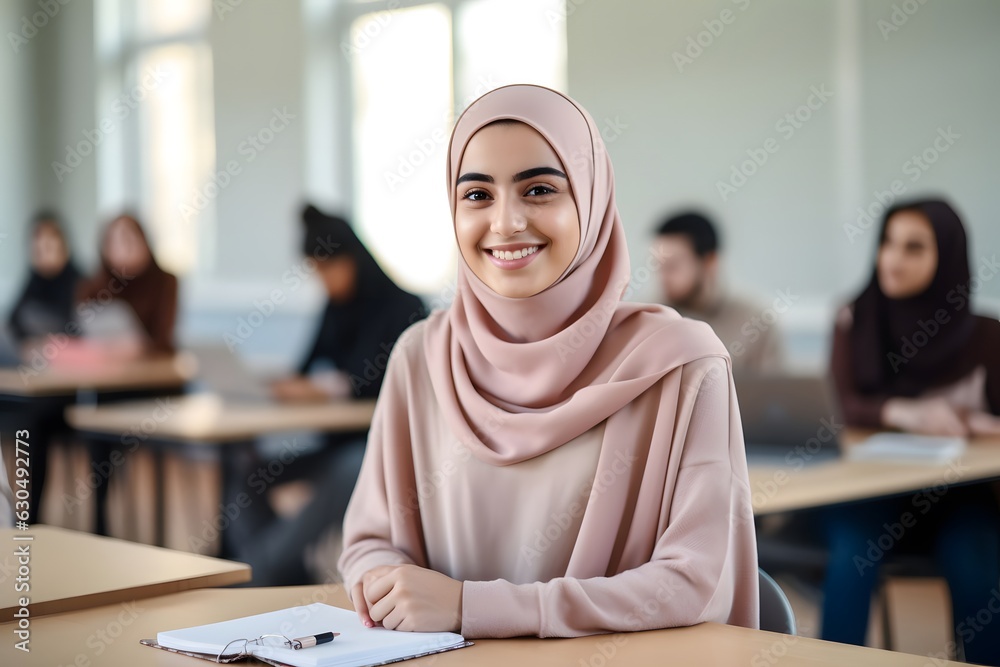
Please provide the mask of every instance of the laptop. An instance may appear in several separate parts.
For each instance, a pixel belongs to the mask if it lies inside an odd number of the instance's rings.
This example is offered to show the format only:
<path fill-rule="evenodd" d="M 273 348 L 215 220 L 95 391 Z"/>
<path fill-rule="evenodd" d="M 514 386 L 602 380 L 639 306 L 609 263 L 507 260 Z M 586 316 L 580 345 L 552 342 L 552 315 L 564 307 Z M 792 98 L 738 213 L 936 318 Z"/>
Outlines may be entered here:
<path fill-rule="evenodd" d="M 804 466 L 838 457 L 840 453 L 838 441 L 844 425 L 835 411 L 828 379 L 817 376 L 761 375 L 738 374 L 735 381 L 748 459 L 751 463 L 791 466 L 796 469 Z"/>
<path fill-rule="evenodd" d="M 220 396 L 224 399 L 241 402 L 266 403 L 274 402 L 267 381 L 253 374 L 238 356 L 224 344 L 199 344 L 189 346 L 187 350 L 196 358 L 198 371 L 198 384 L 200 388 Z"/>

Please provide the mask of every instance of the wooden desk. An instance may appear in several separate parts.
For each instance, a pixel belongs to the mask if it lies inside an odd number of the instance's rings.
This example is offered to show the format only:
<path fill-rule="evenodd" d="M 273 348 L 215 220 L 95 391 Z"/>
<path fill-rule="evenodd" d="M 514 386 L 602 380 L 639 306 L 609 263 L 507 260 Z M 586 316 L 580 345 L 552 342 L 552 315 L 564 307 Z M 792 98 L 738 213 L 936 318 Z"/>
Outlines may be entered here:
<path fill-rule="evenodd" d="M 830 666 L 924 667 L 931 662 L 929 658 L 715 624 L 704 624 L 688 628 L 568 639 L 545 639 L 475 640 L 474 646 L 402 663 L 412 667 L 473 665 L 491 667 L 546 665 L 597 666 L 618 665 L 633 667 L 672 665 L 689 665 L 731 667 L 735 665 Z M 139 645 L 139 639 L 156 637 L 157 632 L 193 626 L 315 602 L 350 608 L 343 590 L 337 586 L 302 587 L 187 591 L 173 595 L 32 619 L 30 665 L 89 665 L 112 667 L 143 665 L 194 667 L 202 663 L 194 659 Z M 15 649 L 12 624 L 0 625 L 0 664 L 26 664 L 25 654 Z M 941 660 L 934 665 L 960 665 Z"/>
<path fill-rule="evenodd" d="M 157 401 L 138 401 L 96 407 L 74 406 L 68 409 L 66 415 L 68 423 L 78 430 L 94 433 L 119 435 L 140 428 L 144 421 L 154 417 L 156 425 L 151 437 L 156 439 L 213 444 L 248 441 L 265 434 L 302 430 L 329 432 L 364 431 L 370 426 L 375 400 L 301 404 L 262 403 L 258 404 L 228 403 L 213 395 L 188 395 Z"/>
<path fill-rule="evenodd" d="M 37 524 L 26 531 L 0 528 L 0 621 L 11 620 L 21 596 L 30 598 L 29 610 L 32 618 L 54 613 L 72 611 L 204 587 L 221 586 L 251 581 L 251 568 L 245 564 L 154 547 Z M 29 545 L 30 592 L 15 592 L 15 586 L 19 565 L 15 550 L 24 545 Z M 33 536 L 32 541 L 14 541 L 15 537 Z M 11 665 L 20 663 L 0 659 L 0 664 Z"/>
<path fill-rule="evenodd" d="M 0 369 L 0 394 L 20 397 L 73 396 L 80 390 L 103 391 L 120 391 L 175 388 L 181 386 L 195 375 L 196 364 L 190 355 L 179 354 L 170 358 L 146 359 L 120 363 L 111 363 L 92 368 L 50 367 L 42 370 L 36 375 L 28 373 L 23 375 L 17 368 Z"/>
<path fill-rule="evenodd" d="M 850 461 L 845 458 L 808 465 L 797 470 L 795 465 L 750 465 L 750 475 L 754 513 L 758 515 L 803 509 L 916 492 L 926 489 L 943 489 L 941 485 L 964 484 L 1000 478 L 1000 437 L 972 439 L 966 452 L 960 459 L 948 464 L 921 464 L 898 462 Z M 841 439 L 845 449 L 865 439 L 871 432 L 850 431 Z"/>
<path fill-rule="evenodd" d="M 311 430 L 327 433 L 347 433 L 368 430 L 375 407 L 375 400 L 348 401 L 301 404 L 259 403 L 226 403 L 216 395 L 202 394 L 147 401 L 126 402 L 103 406 L 72 406 L 66 410 L 66 421 L 79 431 L 125 443 L 130 434 L 146 445 L 151 445 L 156 456 L 162 457 L 162 446 L 219 446 L 223 468 L 228 464 L 227 450 L 233 447 L 250 445 L 261 435 L 302 430 Z M 155 490 L 157 514 L 157 544 L 165 545 L 165 516 L 164 479 L 157 477 Z M 157 470 L 163 472 L 162 460 L 157 460 Z M 223 474 L 224 483 L 230 476 Z"/>

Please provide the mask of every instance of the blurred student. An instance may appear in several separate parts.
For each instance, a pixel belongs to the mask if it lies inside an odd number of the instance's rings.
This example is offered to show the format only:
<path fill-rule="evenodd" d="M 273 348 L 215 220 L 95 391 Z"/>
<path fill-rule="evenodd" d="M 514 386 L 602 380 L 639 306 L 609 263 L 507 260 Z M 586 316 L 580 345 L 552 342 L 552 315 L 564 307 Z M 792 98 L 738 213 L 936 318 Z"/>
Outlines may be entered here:
<path fill-rule="evenodd" d="M 74 264 L 64 231 L 58 217 L 53 212 L 41 212 L 34 217 L 31 228 L 29 276 L 8 318 L 9 329 L 16 340 L 21 343 L 53 333 L 69 334 L 73 332 L 73 310 L 76 287 L 81 275 Z"/>
<path fill-rule="evenodd" d="M 714 225 L 703 215 L 693 212 L 686 212 L 666 219 L 657 230 L 655 253 L 661 263 L 659 272 L 664 303 L 676 309 L 681 315 L 708 323 L 731 353 L 734 372 L 770 373 L 780 370 L 783 354 L 780 332 L 775 324 L 762 320 L 762 308 L 727 291 L 721 281 L 720 256 L 720 242 Z"/>
<path fill-rule="evenodd" d="M 7 320 L 10 341 L 6 332 L 1 333 L 11 363 L 16 362 L 15 344 L 20 344 L 22 358 L 34 369 L 34 362 L 41 358 L 39 350 L 46 343 L 46 335 L 74 336 L 77 332 L 73 313 L 74 297 L 81 276 L 72 259 L 68 242 L 60 220 L 54 212 L 42 211 L 34 217 L 31 225 L 29 276 Z M 30 501 L 28 522 L 35 523 L 39 516 L 47 470 L 47 460 L 53 436 L 65 428 L 61 407 L 42 401 L 32 401 L 17 408 L 16 419 L 4 419 L 0 428 L 26 429 L 32 434 Z"/>
<path fill-rule="evenodd" d="M 77 295 L 77 313 L 85 336 L 89 327 L 102 318 L 121 313 L 130 316 L 111 323 L 110 339 L 101 341 L 97 357 L 100 362 L 111 360 L 124 361 L 146 357 L 172 354 L 175 350 L 175 327 L 178 304 L 178 282 L 176 277 L 162 269 L 156 261 L 140 223 L 130 215 L 121 215 L 110 222 L 105 229 L 100 246 L 100 267 L 91 278 L 81 283 Z M 89 442 L 92 466 L 100 479 L 95 491 L 96 517 L 96 533 L 107 535 L 105 508 L 110 474 L 101 472 L 115 469 L 110 462 L 111 450 L 105 443 Z M 94 348 L 87 348 L 86 354 L 94 352 Z"/>
<path fill-rule="evenodd" d="M 362 471 L 344 523 L 344 550 L 338 565 L 363 624 L 407 631 L 460 631 L 468 637 L 573 636 L 680 626 L 710 621 L 753 627 L 758 625 L 757 565 L 745 455 L 728 354 L 707 324 L 684 319 L 664 306 L 620 301 L 631 271 L 624 229 L 616 204 L 612 164 L 592 117 L 576 102 L 548 88 L 509 84 L 473 101 L 456 123 L 450 142 L 447 169 L 448 195 L 460 257 L 455 297 L 450 306 L 409 329 L 394 351 L 376 409 Z"/>
<path fill-rule="evenodd" d="M 111 346 L 107 351 L 115 350 L 118 357 L 134 357 L 174 353 L 175 349 L 175 328 L 178 305 L 178 282 L 176 277 L 159 267 L 155 259 L 140 223 L 130 215 L 120 215 L 105 228 L 100 247 L 100 267 L 96 274 L 82 284 L 77 294 L 79 318 L 84 326 L 102 315 L 110 303 L 125 305 L 136 317 L 141 328 L 141 339 L 136 344 Z"/>
<path fill-rule="evenodd" d="M 374 398 L 378 394 L 388 353 L 398 337 L 410 324 L 426 316 L 425 306 L 418 297 L 403 290 L 390 279 L 344 219 L 327 215 L 310 205 L 301 212 L 305 228 L 303 254 L 316 262 L 316 272 L 326 291 L 327 301 L 310 350 L 300 364 L 297 375 L 274 383 L 272 388 L 277 399 L 289 401 L 352 398 Z"/>
<path fill-rule="evenodd" d="M 316 273 L 326 289 L 328 300 L 317 329 L 315 339 L 296 376 L 276 382 L 272 388 L 277 399 L 288 402 L 319 401 L 375 398 L 380 390 L 389 353 L 404 329 L 427 315 L 422 300 L 399 287 L 387 276 L 344 218 L 324 214 L 311 205 L 302 212 L 304 227 L 303 255 L 316 261 Z M 299 454 L 288 463 L 289 452 L 282 452 L 280 474 L 271 478 L 274 485 L 304 478 L 312 483 L 313 497 L 300 514 L 290 520 L 280 519 L 261 492 L 260 476 L 254 478 L 254 472 L 274 462 L 254 452 L 233 464 L 229 488 L 238 495 L 241 491 L 256 499 L 226 533 L 226 550 L 254 567 L 254 585 L 286 585 L 310 583 L 305 554 L 331 525 L 339 528 L 358 475 L 365 449 L 366 431 L 349 435 L 329 435 L 319 452 Z"/>
<path fill-rule="evenodd" d="M 880 233 L 875 269 L 868 285 L 856 299 L 839 313 L 834 332 L 831 367 L 845 422 L 851 426 L 950 436 L 1000 435 L 1000 321 L 973 314 L 970 309 L 970 269 L 965 231 L 957 213 L 943 200 L 924 200 L 897 206 L 886 212 Z M 1000 666 L 1000 631 L 973 632 L 978 612 L 991 604 L 1000 575 L 1000 519 L 995 498 L 985 485 L 949 488 L 945 495 L 871 501 L 829 511 L 830 560 L 825 587 L 822 638 L 856 645 L 864 642 L 871 595 L 877 582 L 880 557 L 870 561 L 871 540 L 882 547 L 885 533 L 893 536 L 894 546 L 931 548 L 951 590 L 956 639 L 964 642 L 967 661 Z"/>

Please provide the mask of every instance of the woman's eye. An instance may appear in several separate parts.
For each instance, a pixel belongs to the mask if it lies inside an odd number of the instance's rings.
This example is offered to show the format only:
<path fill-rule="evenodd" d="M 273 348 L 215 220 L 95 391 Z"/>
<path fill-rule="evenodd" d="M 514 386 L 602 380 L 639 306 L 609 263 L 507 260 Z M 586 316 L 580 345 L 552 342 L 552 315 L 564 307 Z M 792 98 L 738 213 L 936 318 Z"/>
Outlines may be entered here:
<path fill-rule="evenodd" d="M 539 196 L 556 193 L 556 190 L 546 185 L 535 185 L 530 188 L 525 194 L 528 196 Z"/>
<path fill-rule="evenodd" d="M 487 199 L 489 195 L 485 192 L 480 190 L 471 190 L 463 196 L 463 199 L 474 201 L 483 201 Z"/>

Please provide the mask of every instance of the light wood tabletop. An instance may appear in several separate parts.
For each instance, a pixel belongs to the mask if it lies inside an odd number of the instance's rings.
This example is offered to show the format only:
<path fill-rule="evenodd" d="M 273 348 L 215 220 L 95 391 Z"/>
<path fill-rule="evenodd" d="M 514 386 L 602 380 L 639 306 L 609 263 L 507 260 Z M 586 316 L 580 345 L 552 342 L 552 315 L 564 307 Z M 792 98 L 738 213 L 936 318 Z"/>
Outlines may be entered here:
<path fill-rule="evenodd" d="M 71 611 L 203 587 L 222 586 L 250 581 L 252 569 L 246 564 L 155 547 L 43 525 L 34 525 L 27 531 L 0 528 L 0 544 L 4 545 L 0 562 L 0 621 L 13 619 L 21 597 L 28 597 L 31 618 L 53 613 Z M 26 548 L 26 559 L 19 556 L 17 550 Z M 30 588 L 26 591 L 17 590 L 26 583 Z M 0 664 L 16 664 L 1 660 Z"/>
<path fill-rule="evenodd" d="M 709 623 L 688 628 L 566 639 L 540 639 L 474 640 L 473 646 L 402 663 L 416 667 L 461 665 L 496 666 L 567 665 L 589 667 L 624 665 L 631 667 L 674 665 L 697 665 L 701 666 L 766 665 L 796 666 L 915 667 L 955 665 L 959 663 L 879 650 Z M 0 664 L 79 665 L 130 667 L 137 665 L 196 667 L 201 661 L 140 645 L 139 639 L 155 639 L 157 633 L 317 602 L 351 608 L 341 586 L 325 586 L 192 591 L 34 619 L 30 623 L 30 662 L 16 648 L 12 624 L 0 625 Z"/>
<path fill-rule="evenodd" d="M 965 453 L 959 458 L 947 464 L 894 461 L 852 461 L 845 457 L 799 466 L 799 456 L 793 456 L 783 465 L 750 463 L 750 477 L 754 514 L 758 515 L 811 508 L 907 493 L 928 493 L 928 503 L 936 499 L 948 486 L 1000 478 L 1000 437 L 971 439 Z M 868 437 L 872 432 L 851 430 L 846 432 L 841 442 L 845 450 Z"/>
<path fill-rule="evenodd" d="M 0 369 L 0 394 L 27 397 L 58 396 L 71 396 L 82 390 L 105 391 L 116 391 L 175 388 L 182 385 L 195 375 L 196 363 L 191 355 L 181 353 L 172 357 L 145 359 L 123 362 L 108 363 L 93 367 L 49 366 L 36 371 L 30 366 Z"/>
<path fill-rule="evenodd" d="M 103 406 L 72 406 L 66 412 L 68 424 L 79 430 L 93 433 L 119 434 L 143 428 L 143 423 L 152 420 L 150 435 L 160 440 L 174 440 L 216 444 L 250 440 L 264 434 L 300 430 L 313 430 L 327 432 L 344 432 L 366 430 L 370 425 L 375 405 L 375 400 L 364 400 L 299 404 L 227 402 L 213 394 L 194 394 L 151 401 L 124 402 Z"/>

